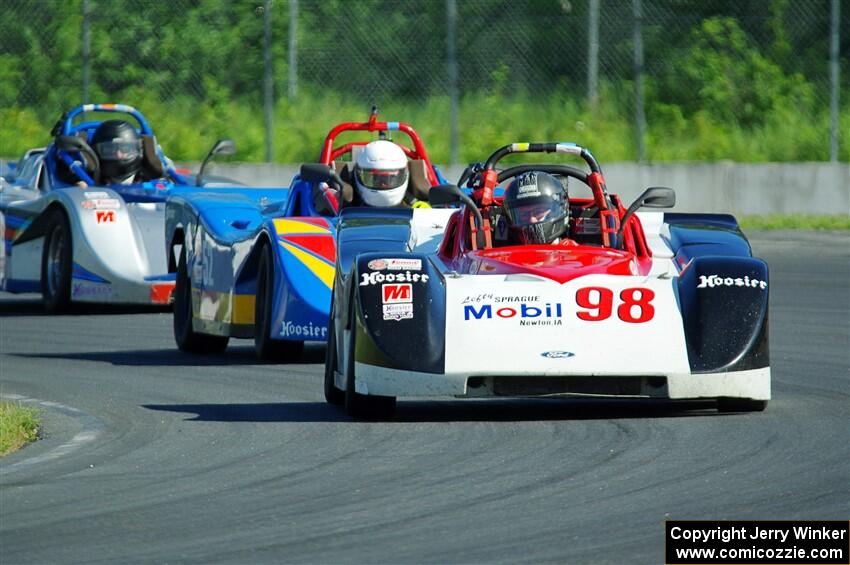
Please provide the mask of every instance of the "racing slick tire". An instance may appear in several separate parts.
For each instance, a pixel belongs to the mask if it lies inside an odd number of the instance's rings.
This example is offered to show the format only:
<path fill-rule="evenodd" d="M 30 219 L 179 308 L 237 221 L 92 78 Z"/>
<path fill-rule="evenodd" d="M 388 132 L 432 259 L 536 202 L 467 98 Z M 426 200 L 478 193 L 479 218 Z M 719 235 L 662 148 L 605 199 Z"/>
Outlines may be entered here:
<path fill-rule="evenodd" d="M 345 408 L 349 416 L 358 419 L 377 420 L 390 418 L 394 414 L 396 406 L 396 397 L 358 394 L 355 387 L 356 378 L 355 373 L 355 352 L 357 323 L 356 316 L 356 304 L 352 300 L 352 311 L 350 319 L 351 328 L 349 338 L 346 374 Z"/>
<path fill-rule="evenodd" d="M 255 317 L 254 338 L 256 355 L 262 360 L 293 362 L 299 359 L 303 351 L 304 341 L 276 340 L 270 338 L 273 315 L 272 309 L 275 285 L 272 251 L 270 244 L 266 243 L 261 246 L 257 276 L 257 284 L 255 306 Z"/>
<path fill-rule="evenodd" d="M 346 394 L 336 386 L 334 379 L 334 374 L 338 368 L 338 357 L 336 348 L 335 327 L 333 307 L 333 295 L 331 301 L 331 308 L 329 322 L 327 348 L 325 360 L 324 387 L 324 393 L 326 402 L 332 405 L 341 406 L 345 404 L 345 400 Z"/>
<path fill-rule="evenodd" d="M 765 410 L 768 403 L 768 400 L 759 400 L 740 398 L 719 398 L 717 401 L 717 408 L 720 413 L 743 412 L 760 412 Z"/>
<path fill-rule="evenodd" d="M 65 213 L 60 209 L 56 208 L 49 215 L 46 222 L 47 228 L 42 257 L 41 270 L 41 289 L 45 310 L 50 313 L 60 313 L 68 310 L 71 302 L 72 236 L 69 222 Z"/>
<path fill-rule="evenodd" d="M 173 325 L 175 342 L 180 350 L 184 352 L 213 354 L 222 352 L 228 345 L 229 336 L 214 336 L 195 332 L 193 328 L 191 282 L 188 273 L 185 248 L 180 257 L 177 269 L 174 296 Z"/>

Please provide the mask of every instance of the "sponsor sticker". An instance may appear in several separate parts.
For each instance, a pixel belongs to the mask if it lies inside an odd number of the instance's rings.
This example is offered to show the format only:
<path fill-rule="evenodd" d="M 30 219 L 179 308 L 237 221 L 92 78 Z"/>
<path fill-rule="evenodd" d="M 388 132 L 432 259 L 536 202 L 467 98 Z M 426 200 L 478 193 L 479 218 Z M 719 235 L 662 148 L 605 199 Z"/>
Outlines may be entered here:
<path fill-rule="evenodd" d="M 115 215 L 114 211 L 108 210 L 110 211 L 96 210 L 95 212 L 96 216 L 96 220 L 97 224 L 111 223 L 115 223 Z"/>
<path fill-rule="evenodd" d="M 383 320 L 394 320 L 399 321 L 403 319 L 413 319 L 413 303 L 399 303 L 395 304 L 383 304 Z"/>
<path fill-rule="evenodd" d="M 112 285 L 101 283 L 96 283 L 85 281 L 73 282 L 71 290 L 72 297 L 77 298 L 108 298 L 112 296 Z"/>
<path fill-rule="evenodd" d="M 108 198 L 103 199 L 90 199 L 82 201 L 81 206 L 85 209 L 97 209 L 114 210 L 120 208 L 120 202 L 118 199 Z"/>
<path fill-rule="evenodd" d="M 767 282 L 746 276 L 742 278 L 740 277 L 721 277 L 717 275 L 699 275 L 700 281 L 696 288 L 714 288 L 720 286 L 730 286 L 767 289 Z"/>
<path fill-rule="evenodd" d="M 405 303 L 412 303 L 412 284 L 408 283 L 403 283 L 401 284 L 386 284 L 382 285 L 382 300 L 384 304 Z"/>
<path fill-rule="evenodd" d="M 87 191 L 83 193 L 86 199 L 94 199 L 109 198 L 109 193 L 105 192 L 97 191 Z"/>
<path fill-rule="evenodd" d="M 568 351 L 547 351 L 540 354 L 542 357 L 552 359 L 564 359 L 572 357 L 576 354 Z"/>
<path fill-rule="evenodd" d="M 477 303 L 485 301 L 489 301 L 495 303 L 528 302 L 539 302 L 541 298 L 537 295 L 496 295 L 489 293 L 481 293 L 483 294 L 469 295 L 463 299 L 462 304 Z"/>
<path fill-rule="evenodd" d="M 428 274 L 412 273 L 409 271 L 394 273 L 374 272 L 362 273 L 359 286 L 367 286 L 384 283 L 401 282 L 426 282 L 430 279 Z"/>
<path fill-rule="evenodd" d="M 601 231 L 600 220 L 597 218 L 575 218 L 574 225 L 574 232 L 579 235 L 594 234 L 599 234 Z"/>
<path fill-rule="evenodd" d="M 517 199 L 541 196 L 538 186 L 538 181 L 536 173 L 530 173 L 523 176 L 518 179 L 518 185 L 519 183 Z"/>
<path fill-rule="evenodd" d="M 621 321 L 628 323 L 644 323 L 653 319 L 655 312 L 654 299 L 656 294 L 650 288 L 637 287 L 624 289 L 616 296 L 611 289 L 603 287 L 584 287 L 576 290 L 574 306 L 566 303 L 550 302 L 541 302 L 538 296 L 494 296 L 486 294 L 467 296 L 461 304 L 465 321 L 499 319 L 518 320 L 520 326 L 561 326 L 566 315 L 574 315 L 577 319 L 588 322 L 599 322 L 615 316 Z"/>
<path fill-rule="evenodd" d="M 419 271 L 422 267 L 421 259 L 389 258 L 384 259 L 376 259 L 372 260 L 367 263 L 368 268 L 374 270 L 412 270 Z"/>
<path fill-rule="evenodd" d="M 327 339 L 327 327 L 313 325 L 312 322 L 304 325 L 295 324 L 291 321 L 287 321 L 282 324 L 281 331 L 281 335 L 285 337 L 310 338 Z"/>

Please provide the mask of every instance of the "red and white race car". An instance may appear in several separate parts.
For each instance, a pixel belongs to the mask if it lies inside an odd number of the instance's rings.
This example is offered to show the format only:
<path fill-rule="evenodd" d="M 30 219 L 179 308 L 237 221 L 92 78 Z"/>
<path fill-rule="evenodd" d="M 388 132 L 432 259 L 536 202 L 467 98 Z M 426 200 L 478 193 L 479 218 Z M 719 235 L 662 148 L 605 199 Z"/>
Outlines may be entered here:
<path fill-rule="evenodd" d="M 677 399 L 716 399 L 720 411 L 763 411 L 771 394 L 768 342 L 768 270 L 765 262 L 752 256 L 748 242 L 731 215 L 636 212 L 641 208 L 671 208 L 676 201 L 672 188 L 650 187 L 627 208 L 616 194 L 608 194 L 599 165 L 588 150 L 571 143 L 514 143 L 501 148 L 463 177 L 472 195 L 451 184 L 433 187 L 429 196 L 432 206 L 460 204 L 460 210 L 343 210 L 338 234 L 337 263 L 324 388 L 328 402 L 345 405 L 351 414 L 368 417 L 391 414 L 398 396 L 474 397 L 588 395 Z M 505 236 L 506 210 L 498 187 L 533 170 L 561 180 L 576 179 L 590 190 L 587 197 L 569 197 L 568 231 L 554 243 L 516 245 Z M 497 171 L 496 164 L 506 155 L 523 152 L 562 153 L 582 157 L 590 171 L 566 165 L 524 164 Z M 440 224 L 451 213 L 442 237 L 422 236 L 427 226 Z"/>

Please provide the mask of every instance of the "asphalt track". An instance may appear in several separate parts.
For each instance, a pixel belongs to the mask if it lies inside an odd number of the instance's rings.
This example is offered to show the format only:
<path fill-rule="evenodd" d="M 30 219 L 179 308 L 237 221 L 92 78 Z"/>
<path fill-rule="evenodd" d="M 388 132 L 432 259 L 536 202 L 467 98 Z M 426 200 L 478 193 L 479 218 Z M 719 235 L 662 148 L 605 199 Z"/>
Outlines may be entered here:
<path fill-rule="evenodd" d="M 356 423 L 322 401 L 322 346 L 309 347 L 301 365 L 257 364 L 247 343 L 236 343 L 223 357 L 205 358 L 178 354 L 172 342 L 169 312 L 110 309 L 60 317 L 43 316 L 35 298 L 0 297 L 0 392 L 41 403 L 47 437 L 0 462 L 0 559 L 1 563 L 97 562 L 471 562 L 662 563 L 664 519 L 847 519 L 850 515 L 850 307 L 850 235 L 780 232 L 751 235 L 754 251 L 771 266 L 771 337 L 774 399 L 765 413 L 719 415 L 709 403 L 690 404 L 576 401 L 400 401 L 397 420 L 381 423 Z"/>

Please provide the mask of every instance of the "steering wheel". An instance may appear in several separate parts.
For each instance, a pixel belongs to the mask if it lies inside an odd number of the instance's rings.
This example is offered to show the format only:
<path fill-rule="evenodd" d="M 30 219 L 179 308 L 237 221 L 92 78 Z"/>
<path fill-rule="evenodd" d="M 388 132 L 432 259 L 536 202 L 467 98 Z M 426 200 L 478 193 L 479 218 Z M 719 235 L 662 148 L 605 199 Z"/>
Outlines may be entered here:
<path fill-rule="evenodd" d="M 79 137 L 75 136 L 59 135 L 56 139 L 56 144 L 60 157 L 69 167 L 74 174 L 84 182 L 94 181 L 96 183 L 100 175 L 100 166 L 98 156 L 88 143 Z M 79 152 L 82 156 L 83 170 L 91 179 L 82 178 L 74 169 L 68 161 L 76 160 L 68 153 Z"/>

